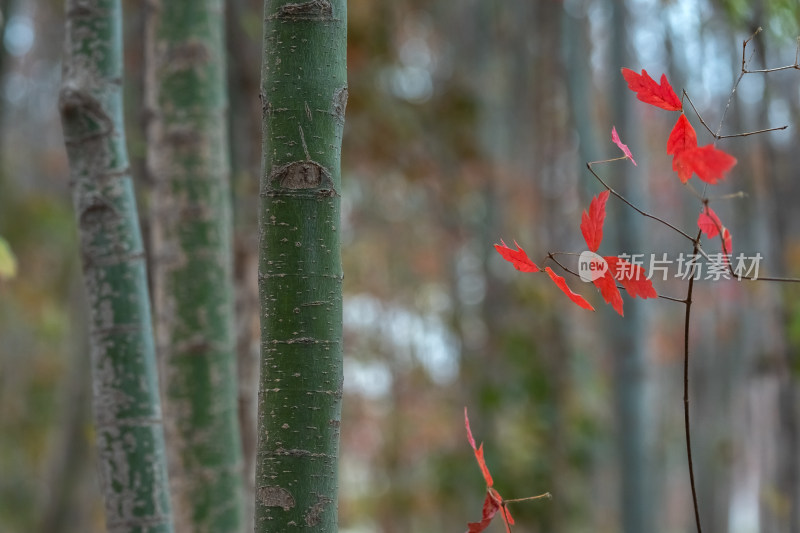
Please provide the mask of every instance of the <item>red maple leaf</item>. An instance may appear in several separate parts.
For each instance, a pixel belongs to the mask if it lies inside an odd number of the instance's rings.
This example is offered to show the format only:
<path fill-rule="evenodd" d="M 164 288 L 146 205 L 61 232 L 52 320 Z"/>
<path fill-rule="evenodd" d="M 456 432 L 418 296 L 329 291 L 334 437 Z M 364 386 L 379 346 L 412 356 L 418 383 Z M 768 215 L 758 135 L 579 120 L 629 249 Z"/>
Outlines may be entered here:
<path fill-rule="evenodd" d="M 501 245 L 495 244 L 494 246 L 500 255 L 506 260 L 512 263 L 515 269 L 524 272 L 536 272 L 540 271 L 537 265 L 530 259 L 522 248 L 514 241 L 517 250 L 510 249 L 501 238 Z"/>
<path fill-rule="evenodd" d="M 630 159 L 635 166 L 638 166 L 633 157 L 631 152 L 629 148 L 626 144 L 622 143 L 614 126 L 612 129 L 612 140 L 622 151 L 628 159 Z"/>
<path fill-rule="evenodd" d="M 732 237 L 728 229 L 723 227 L 722 231 L 723 249 L 723 254 L 732 254 Z"/>
<path fill-rule="evenodd" d="M 621 283 L 631 298 L 640 297 L 643 299 L 659 297 L 653 286 L 651 280 L 647 279 L 645 274 L 645 270 L 642 266 L 633 264 L 624 259 L 613 256 L 604 257 L 608 265 L 609 270 L 617 281 Z"/>
<path fill-rule="evenodd" d="M 699 229 L 709 238 L 713 238 L 719 234 L 724 227 L 715 212 L 708 206 L 705 205 L 697 221 Z"/>
<path fill-rule="evenodd" d="M 582 214 L 581 231 L 586 243 L 590 251 L 596 252 L 603 239 L 603 225 L 606 213 L 605 208 L 610 192 L 606 190 L 593 198 L 590 205 L 588 214 L 585 209 Z"/>
<path fill-rule="evenodd" d="M 550 267 L 545 267 L 546 272 L 554 282 L 571 300 L 582 308 L 595 311 L 592 305 L 580 295 L 573 292 L 568 286 L 564 278 L 556 274 Z"/>
<path fill-rule="evenodd" d="M 677 171 L 681 182 L 686 183 L 694 173 L 703 181 L 713 185 L 723 178 L 724 174 L 730 170 L 737 162 L 736 158 L 716 148 L 712 144 L 701 147 L 690 148 L 675 156 L 673 162 L 673 169 Z"/>
<path fill-rule="evenodd" d="M 500 508 L 499 504 L 488 490 L 483 506 L 481 522 L 472 522 L 468 523 L 468 528 L 467 533 L 479 533 L 485 530 L 491 522 L 497 512 Z"/>
<path fill-rule="evenodd" d="M 608 269 L 602 277 L 598 278 L 593 281 L 594 285 L 598 288 L 605 302 L 611 304 L 614 309 L 623 317 L 623 301 L 615 280 L 610 268 Z"/>
<path fill-rule="evenodd" d="M 466 406 L 465 408 L 465 425 L 469 442 L 474 451 L 478 463 L 486 482 L 487 488 L 491 488 L 493 485 L 493 480 L 484 459 L 482 442 L 477 448 L 471 431 Z"/>
<path fill-rule="evenodd" d="M 694 129 L 686 117 L 682 112 L 679 118 L 672 130 L 667 142 L 667 154 L 677 157 L 687 150 L 697 147 L 697 137 Z M 677 170 L 674 161 L 673 163 L 673 170 Z"/>
<path fill-rule="evenodd" d="M 678 111 L 682 109 L 682 103 L 675 93 L 664 74 L 662 74 L 660 81 L 660 85 L 653 80 L 643 68 L 641 75 L 627 68 L 621 68 L 622 74 L 628 84 L 628 87 L 637 94 L 637 98 L 641 101 L 669 111 Z"/>
<path fill-rule="evenodd" d="M 510 533 L 510 524 L 514 524 L 514 521 L 505 505 L 503 498 L 500 495 L 493 487 L 493 480 L 484 459 L 483 450 L 483 443 L 477 448 L 471 430 L 466 406 L 464 409 L 465 425 L 469 442 L 475 454 L 475 456 L 486 482 L 487 492 L 482 511 L 482 518 L 480 522 L 468 523 L 468 528 L 467 533 L 479 533 L 485 530 L 499 509 L 507 532 Z"/>

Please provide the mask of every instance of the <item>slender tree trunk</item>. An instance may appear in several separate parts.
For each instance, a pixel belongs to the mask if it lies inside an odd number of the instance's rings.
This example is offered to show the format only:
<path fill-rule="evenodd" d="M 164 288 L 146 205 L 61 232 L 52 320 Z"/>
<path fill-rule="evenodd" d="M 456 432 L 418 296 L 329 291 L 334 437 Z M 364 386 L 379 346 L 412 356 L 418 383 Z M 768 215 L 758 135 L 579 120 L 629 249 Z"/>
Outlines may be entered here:
<path fill-rule="evenodd" d="M 296 530 L 331 532 L 337 531 L 337 472 L 342 390 L 342 276 L 340 252 L 340 151 L 346 101 L 346 0 L 315 0 L 303 3 L 266 0 L 264 18 L 264 51 L 262 69 L 263 149 L 259 280 L 262 328 L 262 354 L 258 414 L 259 418 L 255 526 L 256 532 Z"/>
<path fill-rule="evenodd" d="M 238 192 L 234 196 L 234 283 L 236 296 L 237 334 L 237 362 L 239 418 L 242 446 L 244 479 L 245 531 L 252 531 L 255 506 L 255 473 L 257 438 L 257 395 L 259 378 L 260 332 L 258 285 L 258 236 L 257 232 L 259 175 L 261 160 L 261 126 L 260 103 L 256 96 L 260 86 L 260 72 L 253 66 L 258 65 L 262 47 L 260 40 L 262 6 L 251 0 L 228 0 L 226 4 L 226 36 L 228 44 L 228 83 L 230 107 L 229 134 L 231 149 L 232 189 Z M 247 31 L 253 20 L 259 26 L 259 36 L 254 38 Z"/>
<path fill-rule="evenodd" d="M 232 259 L 231 196 L 229 186 L 229 162 L 226 121 L 227 105 L 223 0 L 151 0 L 146 33 L 147 66 L 146 85 L 148 108 L 148 170 L 154 185 L 152 227 L 154 299 L 165 406 L 165 424 L 176 531 L 190 533 L 242 532 L 244 521 L 241 443 L 238 423 L 236 353 Z"/>
<path fill-rule="evenodd" d="M 60 108 L 69 162 L 79 233 L 85 284 L 89 303 L 94 405 L 101 482 L 105 497 L 106 519 L 108 532 L 172 532 L 171 513 L 144 254 L 126 148 L 122 116 L 122 20 L 120 0 L 68 0 L 64 68 L 60 99 Z"/>

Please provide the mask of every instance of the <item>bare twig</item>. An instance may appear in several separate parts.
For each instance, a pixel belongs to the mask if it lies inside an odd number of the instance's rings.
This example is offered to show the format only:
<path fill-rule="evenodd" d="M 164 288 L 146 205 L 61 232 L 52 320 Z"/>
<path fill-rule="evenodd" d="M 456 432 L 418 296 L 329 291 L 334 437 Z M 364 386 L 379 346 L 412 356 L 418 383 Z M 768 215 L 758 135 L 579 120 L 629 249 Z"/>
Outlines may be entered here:
<path fill-rule="evenodd" d="M 535 496 L 523 498 L 511 499 L 504 500 L 504 503 L 509 503 L 527 501 L 531 500 L 544 499 L 542 498 L 552 499 L 552 495 L 548 492 Z"/>
<path fill-rule="evenodd" d="M 685 89 L 683 93 L 692 108 L 693 111 L 707 131 L 717 140 L 739 137 L 744 137 L 752 135 L 760 134 L 788 129 L 788 125 L 786 125 L 747 132 L 724 135 L 719 134 L 723 122 L 727 113 L 728 107 L 735 92 L 742 75 L 741 73 L 734 86 L 724 113 L 720 123 L 720 126 L 717 132 L 712 131 L 699 112 Z"/>
<path fill-rule="evenodd" d="M 607 190 L 641 215 L 654 220 L 668 227 L 693 242 L 696 241 L 692 237 L 672 224 L 659 217 L 646 212 L 637 207 L 610 186 L 596 173 L 592 167 L 593 164 L 603 163 L 605 161 L 596 161 L 594 162 L 587 162 L 587 168 L 592 174 Z"/>
<path fill-rule="evenodd" d="M 800 38 L 798 38 L 795 61 L 794 64 L 779 67 L 751 70 L 746 69 L 745 51 L 748 43 L 753 40 L 756 35 L 763 30 L 760 26 L 749 38 L 743 41 L 741 74 L 760 73 L 768 73 L 794 69 L 795 70 L 800 70 Z"/>

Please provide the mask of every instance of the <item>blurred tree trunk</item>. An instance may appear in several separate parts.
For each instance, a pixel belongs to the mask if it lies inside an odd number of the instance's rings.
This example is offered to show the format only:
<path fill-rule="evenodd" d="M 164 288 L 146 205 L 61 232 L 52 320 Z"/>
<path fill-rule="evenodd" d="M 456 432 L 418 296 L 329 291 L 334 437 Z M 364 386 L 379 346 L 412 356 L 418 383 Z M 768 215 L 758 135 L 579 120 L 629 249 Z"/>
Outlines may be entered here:
<path fill-rule="evenodd" d="M 262 158 L 259 284 L 261 304 L 262 350 L 258 413 L 259 421 L 256 485 L 256 532 L 283 531 L 292 527 L 315 532 L 337 531 L 337 481 L 342 389 L 342 272 L 340 252 L 340 153 L 347 93 L 346 70 L 346 0 L 316 0 L 303 3 L 269 0 L 265 1 L 262 76 L 263 141 Z"/>
<path fill-rule="evenodd" d="M 646 420 L 650 418 L 645 387 L 647 371 L 646 351 L 647 323 L 643 307 L 647 303 L 630 299 L 625 302 L 625 319 L 609 314 L 612 356 L 615 362 L 616 403 L 621 481 L 620 513 L 622 520 L 622 532 L 637 533 L 654 530 L 649 469 Z M 630 112 L 631 94 L 624 79 L 619 73 L 621 67 L 630 66 L 627 7 L 625 0 L 611 0 L 611 37 L 610 52 L 611 104 L 613 121 L 621 135 L 636 152 L 637 125 Z M 640 214 L 618 203 L 609 210 L 606 227 L 613 228 L 608 235 L 608 249 L 613 253 L 640 254 L 643 240 Z M 620 181 L 613 183 L 617 191 L 641 208 L 646 208 L 645 180 L 633 175 L 633 166 L 626 161 L 615 164 L 614 172 Z"/>
<path fill-rule="evenodd" d="M 91 354 L 93 373 L 94 406 L 101 482 L 105 497 L 106 523 L 109 532 L 146 531 L 150 533 L 173 532 L 156 368 L 144 255 L 122 123 L 122 17 L 120 0 L 69 0 L 67 4 L 66 39 L 63 77 L 60 95 L 60 108 L 70 169 L 90 316 Z"/>
<path fill-rule="evenodd" d="M 243 460 L 244 486 L 245 531 L 253 531 L 257 434 L 257 395 L 259 376 L 259 347 L 260 341 L 258 283 L 258 177 L 261 161 L 261 122 L 258 95 L 260 82 L 258 65 L 261 52 L 261 14 L 264 6 L 253 0 L 229 0 L 226 4 L 226 35 L 228 50 L 228 86 L 230 105 L 229 135 L 231 150 L 231 182 L 234 192 L 234 271 L 236 299 L 237 362 L 239 419 Z"/>
<path fill-rule="evenodd" d="M 232 252 L 231 197 L 229 187 L 229 161 L 226 124 L 227 102 L 224 33 L 224 6 L 222 0 L 154 0 L 149 6 L 146 36 L 146 86 L 148 109 L 148 171 L 154 185 L 152 221 L 152 263 L 155 309 L 165 407 L 165 419 L 176 532 L 238 532 L 243 530 L 243 489 L 241 447 L 238 419 Z"/>
<path fill-rule="evenodd" d="M 771 409 L 759 421 L 765 425 L 765 432 L 774 439 L 774 449 L 765 450 L 760 457 L 763 474 L 760 490 L 760 517 L 762 531 L 781 533 L 798 533 L 800 529 L 800 436 L 798 414 L 797 380 L 792 371 L 796 366 L 796 356 L 790 348 L 788 308 L 783 286 L 765 282 L 758 285 L 759 297 L 764 308 L 755 319 L 759 325 L 759 382 L 768 381 Z M 790 265 L 787 250 L 791 249 L 787 236 L 787 215 L 793 208 L 792 197 L 787 188 L 787 173 L 792 180 L 793 169 L 782 172 L 778 164 L 783 159 L 778 157 L 769 137 L 757 136 L 748 142 L 752 157 L 749 171 L 753 182 L 753 242 L 759 243 L 759 250 L 765 258 L 764 264 L 769 265 L 770 275 L 786 276 Z M 753 59 L 761 69 L 767 68 L 765 59 L 773 55 L 767 47 L 767 39 L 760 36 L 752 41 L 757 51 Z M 756 117 L 769 117 L 769 108 L 772 101 L 772 92 L 767 78 L 757 105 Z M 763 0 L 756 3 L 751 32 L 765 17 L 765 6 Z"/>
<path fill-rule="evenodd" d="M 70 339 L 70 361 L 59 402 L 58 431 L 51 453 L 43 485 L 45 486 L 38 509 L 37 531 L 41 533 L 67 533 L 78 530 L 91 531 L 92 503 L 98 501 L 99 494 L 87 495 L 86 479 L 94 475 L 93 461 L 86 429 L 91 423 L 90 381 L 86 379 L 90 366 L 88 334 L 76 327 Z M 69 317 L 76 324 L 86 323 L 86 314 L 80 312 L 84 297 L 78 276 L 70 278 L 70 307 L 79 311 Z"/>

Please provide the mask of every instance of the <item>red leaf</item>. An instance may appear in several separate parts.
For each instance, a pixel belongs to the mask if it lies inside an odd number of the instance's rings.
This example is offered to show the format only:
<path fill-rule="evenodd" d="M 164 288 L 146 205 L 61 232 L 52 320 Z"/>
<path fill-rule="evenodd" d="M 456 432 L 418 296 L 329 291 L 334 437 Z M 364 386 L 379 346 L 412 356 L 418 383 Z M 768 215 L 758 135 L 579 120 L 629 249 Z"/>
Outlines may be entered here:
<path fill-rule="evenodd" d="M 482 444 L 477 449 L 470 427 L 466 406 L 464 410 L 465 420 L 465 425 L 469 442 L 474 451 L 478 463 L 488 488 L 492 487 L 493 483 L 493 480 L 483 457 L 483 449 Z"/>
<path fill-rule="evenodd" d="M 629 158 L 635 166 L 638 166 L 634 159 L 630 150 L 626 144 L 622 143 L 615 128 L 616 127 L 612 127 L 612 141 L 620 148 L 627 158 Z"/>
<path fill-rule="evenodd" d="M 722 228 L 722 237 L 724 245 L 723 248 L 723 254 L 732 254 L 732 236 L 727 228 Z"/>
<path fill-rule="evenodd" d="M 643 68 L 641 75 L 627 68 L 622 68 L 622 74 L 628 84 L 628 87 L 637 94 L 637 98 L 641 101 L 669 111 L 678 111 L 682 109 L 682 105 L 680 100 L 675 93 L 664 74 L 662 74 L 660 86 L 653 80 Z"/>
<path fill-rule="evenodd" d="M 699 229 L 709 238 L 713 238 L 719 234 L 719 233 L 724 227 L 715 212 L 709 206 L 705 206 L 697 221 Z"/>
<path fill-rule="evenodd" d="M 483 506 L 481 522 L 468 523 L 468 528 L 467 533 L 480 533 L 486 529 L 500 508 L 500 503 L 495 499 L 488 491 Z"/>
<path fill-rule="evenodd" d="M 582 308 L 594 311 L 594 308 L 580 295 L 575 293 L 569 288 L 564 279 L 564 278 L 556 274 L 550 267 L 546 267 L 545 270 L 557 286 L 575 303 Z"/>
<path fill-rule="evenodd" d="M 536 272 L 540 271 L 537 265 L 530 259 L 522 248 L 514 240 L 517 250 L 510 249 L 501 238 L 501 245 L 495 244 L 494 246 L 500 255 L 506 260 L 512 263 L 515 269 L 524 272 Z"/>
<path fill-rule="evenodd" d="M 610 303 L 615 310 L 623 317 L 623 304 L 621 295 L 616 285 L 615 279 L 610 269 L 605 272 L 604 276 L 592 281 L 600 291 L 603 298 L 606 303 Z"/>
<path fill-rule="evenodd" d="M 667 142 L 667 154 L 677 157 L 687 150 L 697 147 L 697 137 L 694 129 L 686 117 L 682 112 L 670 135 Z M 677 170 L 674 161 L 673 163 L 673 170 Z"/>
<path fill-rule="evenodd" d="M 723 178 L 724 174 L 736 164 L 736 158 L 716 148 L 712 144 L 701 147 L 691 148 L 676 156 L 673 161 L 673 167 L 678 173 L 680 180 L 685 184 L 694 173 L 703 181 L 713 185 Z"/>
<path fill-rule="evenodd" d="M 603 225 L 606 214 L 605 207 L 609 196 L 609 192 L 607 189 L 591 200 L 588 215 L 585 209 L 582 215 L 581 230 L 586 243 L 591 252 L 596 252 L 600 246 L 603 236 Z"/>
<path fill-rule="evenodd" d="M 604 257 L 614 278 L 621 283 L 629 295 L 634 298 L 638 296 L 643 299 L 654 298 L 658 296 L 650 280 L 646 278 L 645 270 L 642 266 L 633 264 L 621 258 L 613 256 Z"/>

